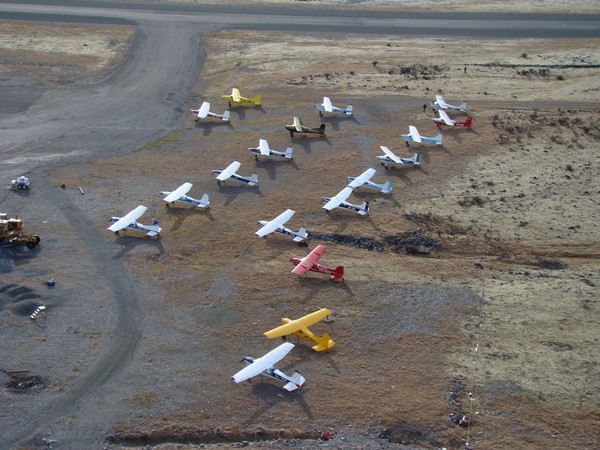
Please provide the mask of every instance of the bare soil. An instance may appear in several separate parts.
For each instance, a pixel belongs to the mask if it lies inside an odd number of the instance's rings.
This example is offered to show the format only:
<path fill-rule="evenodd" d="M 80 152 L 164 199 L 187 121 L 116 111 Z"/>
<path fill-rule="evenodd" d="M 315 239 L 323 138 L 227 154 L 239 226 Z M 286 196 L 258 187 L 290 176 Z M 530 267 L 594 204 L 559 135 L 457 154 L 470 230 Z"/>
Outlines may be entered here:
<path fill-rule="evenodd" d="M 187 109 L 207 99 L 217 113 L 228 107 L 220 97 L 236 85 L 247 96 L 262 93 L 262 108 L 233 107 L 231 124 L 188 121 L 186 128 L 130 155 L 59 167 L 44 174 L 55 186 L 66 183 L 65 195 L 103 229 L 111 215 L 124 213 L 143 202 L 163 228 L 160 241 L 107 235 L 107 244 L 137 276 L 146 298 L 142 306 L 144 333 L 131 364 L 135 371 L 123 384 L 124 397 L 106 412 L 115 418 L 107 445 L 115 449 L 150 443 L 158 448 L 194 448 L 186 443 L 237 447 L 246 440 L 252 448 L 312 447 L 322 431 L 332 431 L 334 438 L 319 444 L 330 448 L 375 448 L 404 445 L 420 448 L 460 448 L 467 442 L 475 448 L 593 448 L 599 440 L 598 305 L 598 238 L 599 44 L 597 40 L 536 40 L 451 42 L 342 36 L 323 37 L 226 31 L 205 39 L 207 58 Z M 321 307 L 333 309 L 332 322 L 314 325 L 315 333 L 329 332 L 337 344 L 329 353 L 317 354 L 301 341 L 282 363 L 283 371 L 300 370 L 308 380 L 301 393 L 289 395 L 273 382 L 257 379 L 250 384 L 233 385 L 229 380 L 244 355 L 258 356 L 276 345 L 261 334 L 279 323 L 279 316 L 297 317 Z M 282 236 L 256 239 L 257 220 L 273 217 L 288 207 L 297 210 L 290 227 L 377 240 L 385 247 L 382 253 L 328 242 L 325 265 L 345 264 L 346 278 L 339 284 L 312 273 L 299 279 L 289 277 L 290 257 L 305 255 L 318 241 L 299 248 Z M 432 112 L 421 107 L 440 92 L 452 103 L 467 100 L 474 130 L 445 130 L 443 147 L 405 146 L 399 136 L 412 123 L 425 135 L 436 135 Z M 376 183 L 391 178 L 395 190 L 388 196 L 357 189 L 350 201 L 370 200 L 370 215 L 361 218 L 348 211 L 322 212 L 320 198 L 343 189 L 348 175 L 357 175 L 369 167 L 377 168 Z M 52 61 L 75 61 L 64 71 L 40 78 L 37 71 L 27 74 L 41 83 L 58 83 L 73 76 L 92 77 L 116 62 L 112 49 L 125 49 L 131 29 L 112 42 L 97 28 L 93 63 L 84 56 L 57 55 Z M 207 211 L 163 207 L 159 193 L 186 181 L 195 184 L 191 196 L 209 192 L 212 207 Z M 242 174 L 259 173 L 259 187 L 217 186 L 210 172 L 235 160 L 242 162 Z M 404 156 L 421 151 L 422 168 L 383 170 L 376 162 L 381 144 Z M 429 256 L 414 256 L 385 240 L 419 231 L 438 244 Z M 255 162 L 248 150 L 261 138 L 267 139 L 273 148 L 294 147 L 294 162 Z M 283 127 L 296 114 L 308 125 L 327 123 L 327 138 L 290 137 Z M 320 117 L 312 107 L 326 94 L 338 105 L 354 104 L 354 118 Z M 80 283 L 93 290 L 93 284 L 80 267 L 76 283 L 70 276 L 76 268 L 58 264 L 50 271 L 73 293 Z M 111 315 L 97 319 L 83 352 L 95 349 L 106 337 Z M 60 348 L 50 333 L 31 344 L 58 358 Z M 469 429 L 455 426 L 447 416 L 460 410 L 472 416 L 473 424 Z M 65 240 L 73 230 L 50 223 L 38 232 Z M 18 67 L 1 64 L 4 78 L 15 80 L 24 75 Z M 19 58 L 37 68 L 38 54 L 19 52 Z M 3 324 L 19 330 L 15 316 L 4 315 Z M 66 310 L 58 300 L 46 321 Z M 74 373 L 87 365 L 83 358 L 72 365 Z M 89 296 L 100 306 L 103 289 Z M 53 381 L 53 386 L 69 385 L 67 376 Z M 7 405 L 15 394 L 2 390 Z M 24 27 L 12 33 L 25 40 Z M 72 250 L 64 248 L 58 262 Z"/>

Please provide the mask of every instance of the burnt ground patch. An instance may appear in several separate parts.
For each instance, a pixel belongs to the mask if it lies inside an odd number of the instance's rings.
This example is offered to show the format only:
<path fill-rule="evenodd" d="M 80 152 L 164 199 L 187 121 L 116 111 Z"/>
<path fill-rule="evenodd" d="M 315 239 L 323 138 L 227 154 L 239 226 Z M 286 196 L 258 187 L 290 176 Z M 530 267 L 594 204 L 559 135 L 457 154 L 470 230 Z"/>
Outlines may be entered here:
<path fill-rule="evenodd" d="M 310 234 L 310 238 L 318 241 L 331 242 L 352 247 L 364 249 L 372 251 L 382 252 L 388 249 L 398 252 L 403 251 L 414 254 L 427 254 L 434 250 L 440 250 L 439 242 L 428 235 L 426 231 L 419 229 L 417 230 L 411 230 L 397 235 L 385 236 L 382 242 L 372 237 L 363 237 L 343 234 L 312 232 Z"/>

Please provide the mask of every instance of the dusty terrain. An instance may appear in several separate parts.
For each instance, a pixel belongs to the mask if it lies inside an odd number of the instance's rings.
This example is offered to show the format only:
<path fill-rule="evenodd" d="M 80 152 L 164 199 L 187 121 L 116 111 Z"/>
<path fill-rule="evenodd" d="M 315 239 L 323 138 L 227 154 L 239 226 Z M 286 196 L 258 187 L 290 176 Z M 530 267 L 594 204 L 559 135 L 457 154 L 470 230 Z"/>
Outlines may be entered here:
<path fill-rule="evenodd" d="M 106 247 L 137 276 L 136 288 L 143 293 L 140 318 L 144 331 L 126 373 L 106 396 L 116 402 L 99 405 L 99 414 L 110 415 L 109 446 L 172 442 L 252 441 L 279 437 L 290 440 L 250 444 L 253 448 L 312 447 L 320 431 L 331 430 L 335 438 L 320 445 L 332 448 L 376 448 L 401 443 L 421 448 L 461 448 L 466 440 L 475 448 L 594 448 L 599 437 L 598 330 L 598 238 L 599 42 L 595 40 L 468 41 L 448 43 L 433 39 L 321 37 L 228 31 L 205 39 L 207 59 L 186 109 L 208 99 L 218 113 L 227 106 L 220 97 L 236 85 L 246 94 L 262 93 L 262 108 L 232 108 L 232 123 L 194 123 L 192 116 L 183 130 L 127 156 L 59 167 L 38 175 L 53 187 L 64 183 L 68 188 L 46 193 L 55 200 L 43 210 L 45 192 L 33 190 L 27 199 L 12 194 L 3 202 L 33 223 L 45 241 L 35 258 L 13 251 L 3 254 L 3 294 L 2 329 L 31 337 L 10 360 L 17 363 L 33 356 L 50 362 L 66 347 L 72 353 L 45 374 L 48 384 L 29 396 L 50 396 L 90 366 L 89 355 L 104 348 L 113 318 L 105 286 L 94 286 L 92 268 L 78 266 L 85 252 L 70 218 L 82 211 L 103 230 L 109 217 L 144 203 L 163 228 L 160 241 L 106 235 Z M 284 370 L 300 369 L 308 380 L 302 394 L 288 395 L 275 382 L 260 380 L 237 386 L 228 380 L 246 354 L 258 355 L 275 346 L 261 336 L 284 315 L 298 317 L 319 307 L 333 309 L 332 322 L 315 325 L 314 332 L 328 331 L 337 344 L 328 354 L 317 354 L 300 342 L 281 365 Z M 339 284 L 312 274 L 300 279 L 289 278 L 290 256 L 300 256 L 320 242 L 312 239 L 307 250 L 278 235 L 260 241 L 253 235 L 258 220 L 273 217 L 287 207 L 297 210 L 290 227 L 373 239 L 384 246 L 382 253 L 329 242 L 324 264 L 346 266 L 346 280 Z M 452 102 L 468 100 L 474 130 L 445 130 L 443 147 L 405 146 L 398 135 L 413 123 L 426 135 L 438 133 L 422 105 L 440 91 Z M 87 78 L 103 72 L 131 31 L 117 37 L 98 28 L 92 71 L 86 56 L 56 56 L 74 64 L 45 78 L 1 64 L 3 77 L 16 83 L 30 76 L 36 83 L 60 85 L 76 72 Z M 337 210 L 327 216 L 320 208 L 320 197 L 341 191 L 347 177 L 370 167 L 377 168 L 376 182 L 390 178 L 395 186 L 391 197 L 358 189 L 351 199 L 372 203 L 368 218 Z M 354 118 L 325 117 L 327 138 L 290 138 L 282 126 L 298 114 L 308 126 L 321 120 L 312 105 L 328 94 L 336 105 L 354 104 Z M 165 209 L 158 193 L 187 181 L 194 183 L 192 194 L 210 193 L 211 210 Z M 258 172 L 260 187 L 216 186 L 210 172 L 238 159 L 243 173 Z M 421 151 L 422 167 L 385 171 L 374 160 L 382 144 L 404 156 Z M 293 145 L 294 162 L 256 162 L 247 150 L 261 137 L 277 148 Z M 416 234 L 437 241 L 430 256 L 411 256 L 388 238 L 409 245 Z M 4 388 L 2 416 L 9 417 L 23 404 L 22 395 Z M 26 319 L 32 304 L 41 299 L 52 308 L 35 326 Z M 455 427 L 447 416 L 461 409 L 475 418 L 470 429 Z M 52 276 L 58 280 L 57 290 L 45 292 L 33 283 Z M 65 196 L 76 211 L 61 213 L 57 196 Z M 38 68 L 38 53 L 18 54 Z M 68 436 L 69 420 L 67 416 L 61 432 Z"/>

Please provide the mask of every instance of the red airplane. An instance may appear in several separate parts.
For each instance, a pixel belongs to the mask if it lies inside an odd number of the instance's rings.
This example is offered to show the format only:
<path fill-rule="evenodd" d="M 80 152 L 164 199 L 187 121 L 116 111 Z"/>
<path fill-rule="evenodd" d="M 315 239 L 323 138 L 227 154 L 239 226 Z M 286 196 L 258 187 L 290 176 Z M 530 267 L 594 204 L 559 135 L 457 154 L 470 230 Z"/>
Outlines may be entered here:
<path fill-rule="evenodd" d="M 318 245 L 315 249 L 310 252 L 305 258 L 299 258 L 295 257 L 290 260 L 296 267 L 290 272 L 294 275 L 299 276 L 308 271 L 312 271 L 329 275 L 332 280 L 339 280 L 343 278 L 344 270 L 343 266 L 337 266 L 335 269 L 329 268 L 318 263 L 319 259 L 322 257 L 326 250 L 325 245 Z"/>
<path fill-rule="evenodd" d="M 442 110 L 439 110 L 440 117 L 434 118 L 432 119 L 438 127 L 445 125 L 453 127 L 461 127 L 471 129 L 472 119 L 470 116 L 464 121 L 456 121 L 450 118 L 446 112 Z"/>

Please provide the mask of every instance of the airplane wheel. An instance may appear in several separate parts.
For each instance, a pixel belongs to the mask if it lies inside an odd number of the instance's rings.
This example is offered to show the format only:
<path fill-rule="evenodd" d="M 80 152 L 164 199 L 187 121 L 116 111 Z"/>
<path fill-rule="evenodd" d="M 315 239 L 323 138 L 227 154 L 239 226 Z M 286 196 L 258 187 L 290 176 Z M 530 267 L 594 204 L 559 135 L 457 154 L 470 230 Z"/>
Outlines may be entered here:
<path fill-rule="evenodd" d="M 292 132 L 290 132 L 290 136 L 293 138 L 294 137 L 294 133 Z"/>
<path fill-rule="evenodd" d="M 34 234 L 35 243 L 36 245 L 40 243 L 41 239 L 39 236 L 35 235 Z"/>
<path fill-rule="evenodd" d="M 217 185 L 220 186 L 221 186 L 222 182 L 219 180 L 217 180 Z"/>
<path fill-rule="evenodd" d="M 32 241 L 28 241 L 26 244 L 27 248 L 30 249 L 34 249 L 36 245 L 36 243 Z"/>
<path fill-rule="evenodd" d="M 319 116 L 322 117 L 323 117 L 323 114 L 320 110 L 319 112 Z"/>

